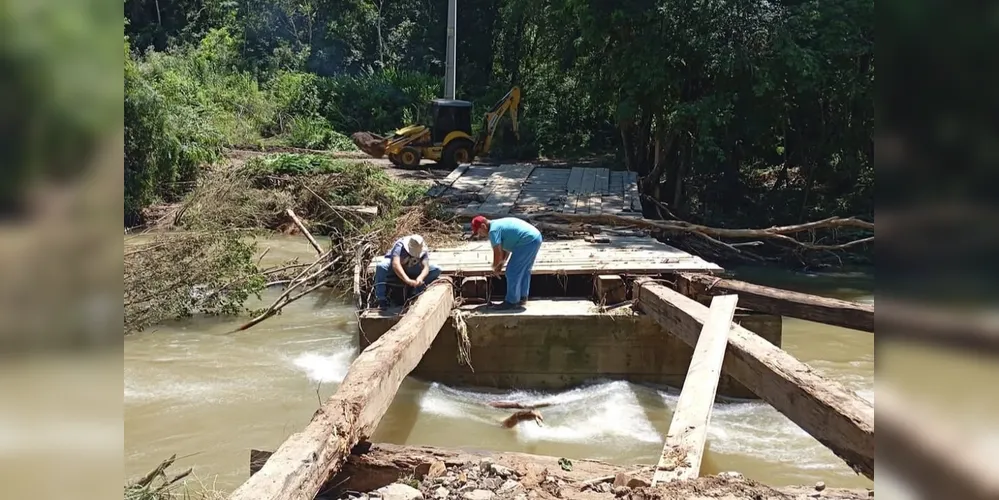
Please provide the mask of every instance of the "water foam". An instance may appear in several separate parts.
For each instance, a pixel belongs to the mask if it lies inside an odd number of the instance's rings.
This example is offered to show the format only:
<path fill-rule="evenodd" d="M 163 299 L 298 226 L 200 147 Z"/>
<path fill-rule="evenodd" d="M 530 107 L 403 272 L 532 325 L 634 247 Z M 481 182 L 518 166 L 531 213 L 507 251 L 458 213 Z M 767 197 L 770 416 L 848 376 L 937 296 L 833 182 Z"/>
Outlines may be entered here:
<path fill-rule="evenodd" d="M 354 356 L 354 352 L 350 350 L 344 350 L 331 355 L 327 355 L 316 352 L 305 352 L 294 358 L 292 362 L 295 366 L 303 371 L 311 381 L 326 383 L 339 383 L 343 381 Z"/>
<path fill-rule="evenodd" d="M 715 453 L 767 457 L 773 461 L 791 463 L 803 469 L 834 469 L 840 466 L 828 457 L 831 452 L 816 442 L 809 434 L 768 405 L 758 401 L 722 404 L 714 406 L 708 432 L 711 451 Z"/>
<path fill-rule="evenodd" d="M 421 410 L 435 415 L 453 418 L 470 418 L 494 425 L 510 414 L 510 410 L 496 409 L 488 406 L 488 402 L 509 401 L 525 404 L 548 403 L 552 405 L 540 410 L 544 417 L 544 425 L 538 426 L 532 423 L 519 425 L 515 428 L 517 440 L 527 442 L 592 443 L 596 442 L 619 443 L 622 439 L 641 442 L 658 443 L 661 439 L 656 430 L 649 421 L 640 402 L 629 384 L 625 382 L 615 381 L 584 386 L 560 393 L 545 393 L 522 391 L 500 394 L 460 390 L 433 383 L 421 403 Z"/>

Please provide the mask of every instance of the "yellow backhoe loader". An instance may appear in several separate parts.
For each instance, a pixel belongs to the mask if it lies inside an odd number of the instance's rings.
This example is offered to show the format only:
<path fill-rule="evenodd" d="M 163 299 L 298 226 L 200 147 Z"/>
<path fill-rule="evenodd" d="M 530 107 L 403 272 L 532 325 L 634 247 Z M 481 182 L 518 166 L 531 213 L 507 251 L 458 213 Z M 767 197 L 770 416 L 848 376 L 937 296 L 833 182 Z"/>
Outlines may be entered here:
<path fill-rule="evenodd" d="M 423 158 L 434 161 L 445 167 L 453 168 L 460 164 L 469 163 L 475 158 L 489 152 L 493 135 L 502 116 L 509 110 L 515 136 L 519 139 L 517 114 L 520 98 L 520 87 L 514 87 L 484 115 L 482 128 L 474 139 L 471 134 L 471 102 L 459 100 L 436 99 L 431 102 L 430 113 L 432 122 L 430 126 L 412 125 L 396 130 L 391 136 L 384 137 L 368 132 L 357 132 L 350 137 L 358 148 L 376 159 L 386 155 L 393 164 L 406 167 L 417 167 Z"/>

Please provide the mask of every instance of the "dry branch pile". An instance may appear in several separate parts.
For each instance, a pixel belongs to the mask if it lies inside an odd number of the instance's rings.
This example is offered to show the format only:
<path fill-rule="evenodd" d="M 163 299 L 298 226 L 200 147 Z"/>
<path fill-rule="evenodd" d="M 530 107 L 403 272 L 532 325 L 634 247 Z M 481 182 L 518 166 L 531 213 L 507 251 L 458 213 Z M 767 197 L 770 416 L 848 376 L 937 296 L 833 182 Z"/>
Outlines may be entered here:
<path fill-rule="evenodd" d="M 245 165 L 206 171 L 195 191 L 182 203 L 159 211 L 154 244 L 142 244 L 125 254 L 126 268 L 125 278 L 126 332 L 137 331 L 150 324 L 195 313 L 228 314 L 243 312 L 240 306 L 246 298 L 268 285 L 285 287 L 281 297 L 241 329 L 247 328 L 279 312 L 283 307 L 322 287 L 347 296 L 353 289 L 357 261 L 366 262 L 389 247 L 397 237 L 419 232 L 432 247 L 446 244 L 460 237 L 459 225 L 447 221 L 439 208 L 446 200 L 423 200 L 424 187 L 391 179 L 377 166 L 361 162 L 337 160 L 319 155 L 281 154 L 253 159 Z M 256 269 L 253 245 L 242 240 L 262 229 L 304 234 L 320 256 L 311 263 L 289 262 L 271 269 Z M 348 208 L 361 205 L 376 206 L 378 215 L 366 214 Z M 329 237 L 329 243 L 321 243 L 312 235 Z M 238 237 L 235 228 L 246 229 Z"/>

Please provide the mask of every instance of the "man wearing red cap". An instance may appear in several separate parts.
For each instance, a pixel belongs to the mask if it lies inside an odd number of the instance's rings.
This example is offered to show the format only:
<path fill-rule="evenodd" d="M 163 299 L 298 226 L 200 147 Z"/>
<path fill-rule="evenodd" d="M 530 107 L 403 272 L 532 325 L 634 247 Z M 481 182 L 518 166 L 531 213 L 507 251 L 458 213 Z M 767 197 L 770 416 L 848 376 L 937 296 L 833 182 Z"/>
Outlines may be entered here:
<path fill-rule="evenodd" d="M 503 309 L 510 309 L 526 304 L 530 291 L 531 272 L 542 243 L 542 237 L 540 231 L 532 225 L 518 218 L 512 217 L 502 218 L 491 221 L 480 215 L 473 218 L 471 225 L 473 236 L 488 237 L 493 249 L 493 257 L 492 268 L 494 273 L 499 274 L 502 270 L 507 254 L 509 254 L 509 261 L 506 268 L 507 290 L 505 301 L 496 308 Z"/>

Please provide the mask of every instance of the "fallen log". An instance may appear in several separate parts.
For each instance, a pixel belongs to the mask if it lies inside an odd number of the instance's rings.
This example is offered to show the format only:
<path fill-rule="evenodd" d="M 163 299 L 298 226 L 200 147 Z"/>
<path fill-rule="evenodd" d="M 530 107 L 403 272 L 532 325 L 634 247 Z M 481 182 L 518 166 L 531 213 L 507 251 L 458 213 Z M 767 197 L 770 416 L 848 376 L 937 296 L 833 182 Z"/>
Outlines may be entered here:
<path fill-rule="evenodd" d="M 687 287 L 686 296 L 705 296 L 729 294 L 738 294 L 740 307 L 762 312 L 801 319 L 868 332 L 874 332 L 874 305 L 823 297 L 758 285 L 736 280 L 720 278 L 701 274 L 684 273 L 677 276 L 678 288 Z"/>
<path fill-rule="evenodd" d="M 955 426 L 945 422 L 954 420 L 935 415 L 927 408 L 904 403 L 901 395 L 880 382 L 877 389 L 878 409 L 877 419 L 882 432 L 880 460 L 891 472 L 910 488 L 921 493 L 923 498 L 949 498 L 967 500 L 982 500 L 999 498 L 999 469 L 989 457 L 982 453 L 975 453 L 968 445 L 973 436 L 956 432 Z"/>
<path fill-rule="evenodd" d="M 839 384 L 820 376 L 807 365 L 750 331 L 732 323 L 723 370 L 790 419 L 845 461 L 852 469 L 873 480 L 874 476 L 874 407 Z M 640 279 L 635 281 L 636 304 L 640 310 L 654 318 L 668 332 L 682 339 L 690 346 L 695 346 L 701 329 L 711 314 L 707 307 L 673 290 L 647 279 Z"/>
<path fill-rule="evenodd" d="M 711 413 L 713 407 L 730 329 L 739 297 L 735 295 L 713 297 L 709 311 L 709 317 L 700 331 L 678 402 L 671 421 L 661 456 L 651 483 L 653 487 L 660 483 L 698 478 L 700 471 Z"/>
<path fill-rule="evenodd" d="M 609 482 L 622 473 L 631 476 L 651 472 L 652 466 L 642 468 L 617 466 L 600 461 L 571 459 L 572 470 L 565 470 L 560 466 L 558 457 L 509 452 L 496 452 L 450 449 L 422 446 L 403 446 L 381 443 L 359 448 L 349 456 L 340 473 L 330 480 L 330 495 L 336 495 L 343 491 L 369 492 L 398 481 L 414 477 L 419 479 L 419 472 L 432 463 L 443 462 L 448 469 L 477 465 L 483 458 L 514 471 L 521 486 L 529 490 L 536 490 L 543 478 L 553 476 L 567 484 L 559 490 L 563 499 L 593 499 L 593 493 L 585 490 L 603 482 Z M 689 481 L 659 485 L 656 489 L 657 494 L 645 498 L 751 498 L 793 500 L 810 500 L 816 491 L 812 486 L 788 486 L 773 488 L 747 479 L 712 476 Z M 861 489 L 827 488 L 821 492 L 822 498 L 833 500 L 860 500 L 869 498 L 868 490 Z M 251 450 L 250 475 L 268 461 L 269 452 Z M 555 498 L 543 492 L 538 498 Z"/>
<path fill-rule="evenodd" d="M 821 244 L 799 241 L 789 235 L 822 229 L 853 229 L 874 232 L 874 223 L 851 217 L 846 218 L 836 217 L 795 225 L 740 229 L 718 228 L 695 224 L 679 220 L 655 220 L 606 214 L 567 214 L 563 213 L 521 214 L 478 214 L 490 219 L 508 217 L 515 217 L 530 222 L 543 231 L 571 233 L 581 230 L 584 225 L 603 225 L 640 228 L 648 230 L 669 232 L 694 233 L 713 239 L 718 238 L 763 240 L 773 240 L 782 242 L 800 250 L 820 250 L 824 251 L 841 250 L 863 244 L 874 242 L 874 236 L 861 237 L 844 243 L 830 244 Z M 728 247 L 732 245 L 716 240 L 713 243 Z"/>
<path fill-rule="evenodd" d="M 441 278 L 433 283 L 420 295 L 398 323 L 364 350 L 351 365 L 340 387 L 321 407 L 304 430 L 289 437 L 270 458 L 261 470 L 232 493 L 229 500 L 312 500 L 328 480 L 339 468 L 357 443 L 368 438 L 372 434 L 394 398 L 402 381 L 417 365 L 450 315 L 454 302 L 453 287 L 450 278 Z"/>

